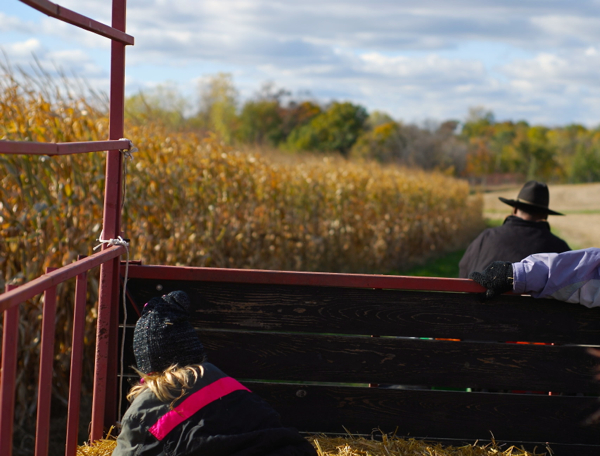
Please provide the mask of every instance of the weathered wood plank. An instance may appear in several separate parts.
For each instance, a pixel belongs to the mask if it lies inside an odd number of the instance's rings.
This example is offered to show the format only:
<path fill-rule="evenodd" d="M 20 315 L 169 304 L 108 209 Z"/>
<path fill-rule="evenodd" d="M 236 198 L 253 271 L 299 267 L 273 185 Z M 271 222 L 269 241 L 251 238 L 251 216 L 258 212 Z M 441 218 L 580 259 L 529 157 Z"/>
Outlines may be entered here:
<path fill-rule="evenodd" d="M 600 405 L 595 397 L 585 397 L 452 392 L 415 390 L 383 390 L 376 388 L 342 387 L 330 387 L 314 385 L 272 384 L 245 382 L 248 387 L 266 400 L 281 414 L 283 423 L 309 433 L 329 432 L 334 433 L 343 433 L 345 428 L 352 433 L 369 434 L 375 429 L 404 436 L 434 439 L 452 439 L 472 443 L 478 439 L 489 440 L 492 433 L 496 440 L 503 442 L 573 443 L 589 445 L 600 445 L 600 424 L 586 425 L 585 421 Z"/>
<path fill-rule="evenodd" d="M 478 294 L 322 287 L 254 284 L 244 284 L 132 279 L 128 283 L 128 292 L 140 308 L 152 297 L 180 289 L 186 291 L 191 296 L 193 312 L 192 318 L 195 326 L 207 328 L 238 329 L 351 334 L 372 334 L 394 336 L 449 338 L 487 341 L 501 341 L 514 340 L 598 345 L 600 330 L 600 309 L 588 309 L 582 306 L 555 301 L 505 295 L 490 303 L 482 303 Z"/>
<path fill-rule="evenodd" d="M 377 383 L 464 388 L 468 387 L 501 390 L 531 390 L 598 394 L 600 387 L 593 379 L 597 358 L 589 355 L 583 346 L 550 346 L 404 339 L 339 336 L 217 331 L 200 331 L 199 335 L 205 346 L 210 360 L 230 375 L 241 378 L 276 380 L 296 380 L 345 383 Z"/>
<path fill-rule="evenodd" d="M 289 385 L 290 381 L 348 383 L 379 383 L 460 388 L 468 387 L 501 390 L 521 389 L 573 393 L 597 394 L 598 386 L 591 380 L 596 360 L 577 344 L 599 345 L 600 311 L 555 301 L 505 295 L 491 303 L 482 303 L 476 294 L 261 284 L 242 284 L 131 279 L 127 290 L 140 309 L 148 299 L 180 288 L 191 295 L 193 312 L 192 319 L 213 362 L 234 378 L 287 381 L 283 383 L 243 382 L 274 405 L 287 423 L 306 432 L 344 432 L 342 425 L 352 432 L 369 434 L 373 428 L 402 435 L 440 440 L 461 440 L 467 443 L 490 439 L 490 430 L 498 441 L 511 443 L 530 442 L 526 447 L 550 441 L 556 454 L 600 455 L 600 425 L 585 426 L 581 423 L 600 407 L 595 397 L 488 393 L 465 393 L 423 389 L 409 390 L 306 384 Z M 565 343 L 572 345 L 538 346 L 495 343 L 510 340 Z M 410 337 L 427 337 L 463 339 L 459 342 L 414 339 Z M 126 346 L 130 347 L 132 328 L 128 328 Z M 133 363 L 132 352 L 126 352 L 126 362 Z M 399 337 L 361 337 L 373 334 Z"/>
<path fill-rule="evenodd" d="M 229 375 L 241 379 L 253 379 L 334 383 L 370 383 L 452 388 L 467 388 L 497 390 L 551 391 L 555 393 L 568 393 L 600 394 L 600 385 L 593 378 L 597 365 L 597 359 L 588 354 L 583 346 L 549 346 L 382 338 L 268 333 L 251 333 L 207 330 L 198 332 L 210 360 Z M 133 329 L 128 327 L 125 349 L 126 374 L 135 373 L 130 367 L 135 364 L 132 347 Z"/>

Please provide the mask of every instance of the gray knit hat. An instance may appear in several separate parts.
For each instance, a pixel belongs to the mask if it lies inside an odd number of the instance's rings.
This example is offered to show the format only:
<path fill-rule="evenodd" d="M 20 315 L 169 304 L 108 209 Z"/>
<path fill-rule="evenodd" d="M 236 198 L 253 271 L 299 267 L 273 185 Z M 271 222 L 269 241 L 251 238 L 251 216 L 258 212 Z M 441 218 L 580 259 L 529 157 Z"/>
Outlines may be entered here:
<path fill-rule="evenodd" d="M 189 298 L 184 291 L 174 291 L 161 297 L 152 298 L 144 307 L 134 330 L 133 348 L 138 370 L 146 374 L 153 372 L 162 372 L 174 363 L 183 366 L 203 363 L 206 359 L 203 346 L 189 320 Z"/>

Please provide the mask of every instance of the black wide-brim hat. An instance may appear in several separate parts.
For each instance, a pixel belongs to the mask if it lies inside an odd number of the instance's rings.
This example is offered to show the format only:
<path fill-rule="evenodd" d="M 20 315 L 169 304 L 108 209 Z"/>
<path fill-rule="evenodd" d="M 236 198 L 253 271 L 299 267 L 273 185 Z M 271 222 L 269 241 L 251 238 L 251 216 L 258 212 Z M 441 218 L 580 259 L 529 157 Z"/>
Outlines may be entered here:
<path fill-rule="evenodd" d="M 535 213 L 546 213 L 550 215 L 565 215 L 563 214 L 549 209 L 549 192 L 547 184 L 535 181 L 528 181 L 520 191 L 516 200 L 507 199 L 499 196 L 499 200 L 506 204 L 516 208 Z"/>

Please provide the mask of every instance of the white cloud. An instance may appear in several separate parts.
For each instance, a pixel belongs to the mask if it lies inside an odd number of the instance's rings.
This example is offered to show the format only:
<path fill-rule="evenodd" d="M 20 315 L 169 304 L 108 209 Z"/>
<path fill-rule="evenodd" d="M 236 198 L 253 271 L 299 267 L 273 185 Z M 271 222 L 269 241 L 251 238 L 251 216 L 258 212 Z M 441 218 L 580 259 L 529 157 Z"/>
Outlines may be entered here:
<path fill-rule="evenodd" d="M 377 53 L 369 53 L 361 56 L 365 71 L 374 75 L 394 77 L 398 83 L 409 83 L 423 85 L 442 80 L 446 84 L 457 84 L 480 80 L 485 76 L 485 70 L 481 62 L 442 58 L 434 53 L 424 57 L 414 58 L 400 56 L 390 57 Z"/>
<path fill-rule="evenodd" d="M 30 59 L 33 53 L 38 53 L 42 51 L 42 46 L 40 41 L 36 38 L 32 38 L 25 41 L 12 43 L 3 47 L 9 58 L 19 60 L 26 58 Z"/>
<path fill-rule="evenodd" d="M 591 51 L 587 48 L 565 54 L 540 53 L 535 58 L 528 60 L 517 60 L 503 67 L 504 73 L 514 81 L 528 81 L 535 84 L 540 88 L 549 85 L 559 85 L 566 88 L 573 85 L 587 86 L 592 90 L 596 90 L 598 78 L 597 70 L 600 66 L 600 54 Z"/>
<path fill-rule="evenodd" d="M 600 40 L 600 31 L 598 27 L 598 14 L 591 16 L 555 15 L 550 15 L 531 18 L 531 22 L 550 37 L 554 37 L 554 41 L 565 42 L 582 42 L 596 41 Z"/>
<path fill-rule="evenodd" d="M 600 10 L 598 0 L 422 0 L 413 3 L 394 0 L 303 0 L 227 0 L 128 0 L 127 32 L 135 36 L 136 46 L 127 50 L 128 84 L 135 89 L 171 79 L 176 80 L 186 92 L 194 92 L 193 79 L 208 73 L 231 71 L 244 96 L 251 94 L 267 79 L 293 91 L 309 91 L 321 99 L 347 99 L 374 109 L 384 109 L 401 119 L 462 118 L 470 106 L 483 105 L 495 111 L 499 119 L 522 115 L 533 121 L 600 123 L 600 107 L 590 102 L 599 98 L 596 80 L 600 59 Z M 33 51 L 45 62 L 53 62 L 99 84 L 105 84 L 108 66 L 108 40 L 38 14 L 32 19 L 0 12 L 0 36 L 10 36 L 9 41 L 1 40 L 11 58 L 26 59 Z M 103 0 L 62 0 L 59 4 L 110 25 L 110 3 Z"/>
<path fill-rule="evenodd" d="M 251 40 L 298 41 L 315 43 L 320 45 L 390 51 L 451 48 L 464 40 L 496 40 L 529 47 L 550 42 L 559 42 L 563 31 L 552 25 L 558 18 L 567 17 L 570 22 L 569 31 L 576 31 L 579 27 L 578 20 L 592 30 L 599 13 L 589 1 L 580 0 L 576 9 L 567 1 L 547 1 L 542 5 L 536 2 L 498 1 L 420 1 L 417 6 L 404 2 L 376 0 L 370 2 L 338 1 L 271 2 L 256 0 L 251 2 L 243 0 L 197 2 L 189 0 L 170 2 L 129 1 L 129 18 L 131 30 L 136 34 L 170 29 L 195 34 L 198 47 L 219 49 L 220 43 L 227 42 L 230 48 L 232 42 Z M 573 11 L 582 13 L 580 17 L 574 16 Z M 562 40 L 573 40 L 571 35 Z"/>
<path fill-rule="evenodd" d="M 66 68 L 70 69 L 73 74 L 84 74 L 90 78 L 95 78 L 101 76 L 107 77 L 106 70 L 91 60 L 88 54 L 81 50 L 61 50 L 63 51 L 48 52 L 46 56 L 46 60 L 55 66 L 60 69 Z"/>
<path fill-rule="evenodd" d="M 0 11 L 0 33 L 8 32 L 17 31 L 25 33 L 29 33 L 33 31 L 33 27 L 25 22 L 14 16 L 10 16 Z"/>

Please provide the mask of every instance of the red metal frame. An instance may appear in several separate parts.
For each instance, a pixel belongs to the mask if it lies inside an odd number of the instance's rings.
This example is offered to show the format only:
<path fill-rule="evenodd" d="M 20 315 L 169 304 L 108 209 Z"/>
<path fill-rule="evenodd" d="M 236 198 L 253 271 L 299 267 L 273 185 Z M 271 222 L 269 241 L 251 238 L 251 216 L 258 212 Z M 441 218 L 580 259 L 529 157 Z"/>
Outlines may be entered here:
<path fill-rule="evenodd" d="M 0 141 L 0 153 L 7 154 L 49 155 L 48 156 L 77 154 L 89 152 L 104 151 L 110 149 L 128 149 L 130 144 L 128 140 L 120 140 L 118 141 L 73 142 L 69 143 L 47 143 L 14 141 Z"/>
<path fill-rule="evenodd" d="M 44 291 L 44 301 L 42 321 L 41 348 L 40 350 L 37 413 L 36 428 L 38 430 L 36 434 L 35 451 L 35 456 L 47 456 L 49 443 L 51 394 L 42 394 L 42 392 L 52 392 L 52 380 L 55 328 L 54 316 L 56 312 L 56 285 Z"/>
<path fill-rule="evenodd" d="M 91 435 L 92 440 L 102 438 L 105 425 L 114 423 L 116 407 L 116 357 L 117 339 L 117 314 L 119 283 L 119 257 L 127 251 L 125 247 L 104 245 L 101 252 L 51 271 L 17 288 L 8 285 L 5 293 L 0 295 L 0 311 L 4 313 L 3 327 L 2 368 L 0 382 L 0 455 L 12 456 L 15 381 L 16 377 L 19 305 L 41 293 L 45 294 L 43 307 L 35 450 L 36 456 L 45 456 L 48 452 L 55 323 L 54 318 L 56 306 L 56 285 L 76 277 L 74 320 L 72 343 L 66 454 L 71 456 L 76 454 L 81 386 L 81 368 L 86 308 L 87 271 L 100 265 L 100 282 Z M 103 239 L 116 239 L 120 234 L 122 167 L 121 150 L 130 149 L 130 142 L 124 139 L 124 120 L 125 46 L 134 44 L 134 38 L 125 33 L 126 17 L 126 0 L 112 0 L 112 26 L 106 25 L 47 0 L 19 0 L 25 4 L 50 16 L 112 40 L 109 127 L 109 140 L 66 143 L 45 143 L 10 141 L 0 141 L 0 154 L 52 155 L 66 155 L 107 150 L 106 175 L 103 220 Z"/>
<path fill-rule="evenodd" d="M 20 287 L 7 287 L 8 291 L 0 296 L 0 312 L 4 312 L 23 302 L 24 302 L 42 293 L 47 289 L 73 278 L 80 274 L 96 267 L 103 263 L 118 257 L 126 252 L 124 246 L 113 246 L 105 250 L 63 267 L 47 273 L 35 279 Z"/>
<path fill-rule="evenodd" d="M 133 37 L 124 33 L 124 29 L 111 27 L 56 4 L 46 0 L 19 0 L 23 3 L 43 13 L 86 30 L 127 45 L 133 45 L 135 41 Z"/>
<path fill-rule="evenodd" d="M 17 363 L 18 329 L 19 307 L 15 305 L 9 308 L 4 311 L 3 326 L 2 349 L 2 360 L 0 382 L 0 454 L 5 455 L 12 455 L 12 441 L 15 398 L 14 394 L 16 381 Z M 7 285 L 6 289 L 9 291 L 15 286 Z"/>
<path fill-rule="evenodd" d="M 116 415 L 117 349 L 118 324 L 116 307 L 119 301 L 119 258 L 101 265 L 95 363 L 94 393 L 92 409 L 91 440 L 102 439 L 104 428 L 113 424 Z M 112 239 L 120 236 L 122 165 L 122 158 L 119 150 L 109 150 L 107 154 L 103 226 L 103 239 Z M 109 139 L 116 140 L 123 137 L 124 127 L 125 44 L 113 40 L 111 44 L 111 71 L 110 94 L 111 105 L 110 114 Z M 112 6 L 113 28 L 124 32 L 126 24 L 126 0 L 114 0 Z M 113 379 L 111 385 L 108 384 L 109 379 Z M 111 393 L 107 395 L 110 386 Z"/>
<path fill-rule="evenodd" d="M 79 425 L 79 417 L 83 355 L 86 307 L 87 279 L 87 273 L 78 274 L 76 279 L 75 304 L 73 324 L 72 346 L 70 371 L 67 426 L 66 447 L 66 456 L 75 456 L 77 448 L 77 440 Z"/>
<path fill-rule="evenodd" d="M 299 272 L 239 269 L 228 269 L 193 267 L 151 265 L 145 266 L 130 263 L 128 273 L 129 278 L 194 281 L 247 283 L 289 285 L 299 285 L 387 289 L 398 289 L 424 291 L 466 292 L 475 293 L 480 293 L 487 290 L 472 280 L 466 279 L 415 277 L 383 275 Z"/>

